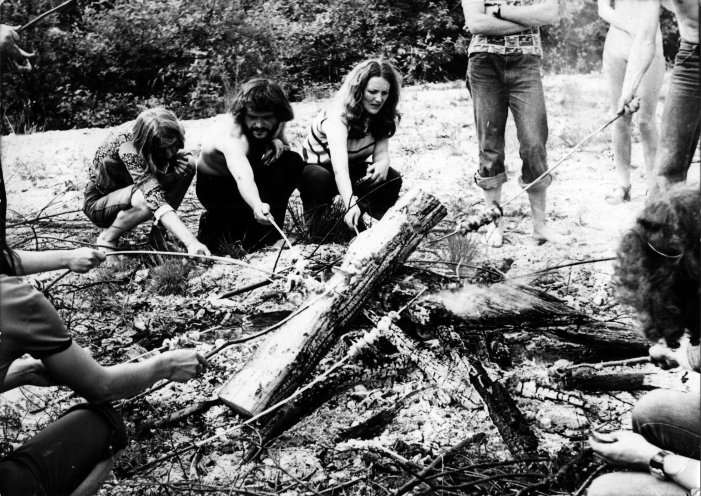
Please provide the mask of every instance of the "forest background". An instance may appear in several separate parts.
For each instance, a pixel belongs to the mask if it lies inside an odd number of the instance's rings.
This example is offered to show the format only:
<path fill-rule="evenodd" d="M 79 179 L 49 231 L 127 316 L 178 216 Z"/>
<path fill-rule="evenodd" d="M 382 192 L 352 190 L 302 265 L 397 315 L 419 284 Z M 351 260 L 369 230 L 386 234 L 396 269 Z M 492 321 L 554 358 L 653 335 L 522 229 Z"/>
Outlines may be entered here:
<path fill-rule="evenodd" d="M 167 106 L 184 119 L 202 119 L 224 111 L 228 97 L 238 85 L 252 77 L 263 76 L 278 79 L 293 101 L 326 95 L 358 61 L 379 54 L 393 61 L 404 75 L 405 84 L 463 79 L 466 70 L 468 40 L 460 0 L 166 0 L 160 1 L 126 0 L 79 0 L 64 11 L 22 34 L 22 47 L 37 52 L 34 71 L 2 74 L 2 131 L 20 133 L 58 129 L 112 126 L 133 118 L 146 107 Z M 558 24 L 543 28 L 544 70 L 551 72 L 583 73 L 599 70 L 607 24 L 598 18 L 595 0 L 562 0 L 562 14 Z M 57 4 L 54 0 L 24 0 L 3 3 L 0 12 L 3 24 L 21 25 Z M 678 32 L 672 15 L 666 11 L 662 17 L 665 56 L 670 63 L 677 49 Z"/>

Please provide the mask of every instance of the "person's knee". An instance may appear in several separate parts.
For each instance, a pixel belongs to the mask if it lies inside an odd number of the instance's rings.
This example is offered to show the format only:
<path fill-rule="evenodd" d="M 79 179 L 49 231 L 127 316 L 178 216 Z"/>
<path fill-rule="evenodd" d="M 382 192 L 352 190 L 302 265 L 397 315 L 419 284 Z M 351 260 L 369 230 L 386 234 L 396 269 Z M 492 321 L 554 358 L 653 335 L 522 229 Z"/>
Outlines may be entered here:
<path fill-rule="evenodd" d="M 645 116 L 640 118 L 639 125 L 639 129 L 643 139 L 651 139 L 654 137 L 656 130 L 656 126 L 654 116 Z"/>
<path fill-rule="evenodd" d="M 657 389 L 648 393 L 639 400 L 633 409 L 632 414 L 633 427 L 634 431 L 640 433 L 642 427 L 647 424 L 655 421 L 665 409 L 670 407 L 670 399 L 668 396 L 668 391 L 661 389 Z"/>
<path fill-rule="evenodd" d="M 144 196 L 142 192 L 138 190 L 135 190 L 132 195 L 131 200 L 131 206 L 145 214 L 149 214 L 152 213 L 151 209 L 148 205 Z"/>
<path fill-rule="evenodd" d="M 616 474 L 605 474 L 594 479 L 587 491 L 587 496 L 620 496 L 621 492 L 621 488 L 618 484 Z"/>
<path fill-rule="evenodd" d="M 386 190 L 388 194 L 394 197 L 398 197 L 403 184 L 403 180 L 401 174 L 397 171 L 391 168 L 390 167 L 386 181 Z"/>
<path fill-rule="evenodd" d="M 310 198 L 327 200 L 329 198 L 333 197 L 333 191 L 335 184 L 334 178 L 332 173 L 321 166 L 307 165 L 302 172 L 302 178 L 300 186 L 300 194 L 305 198 Z"/>

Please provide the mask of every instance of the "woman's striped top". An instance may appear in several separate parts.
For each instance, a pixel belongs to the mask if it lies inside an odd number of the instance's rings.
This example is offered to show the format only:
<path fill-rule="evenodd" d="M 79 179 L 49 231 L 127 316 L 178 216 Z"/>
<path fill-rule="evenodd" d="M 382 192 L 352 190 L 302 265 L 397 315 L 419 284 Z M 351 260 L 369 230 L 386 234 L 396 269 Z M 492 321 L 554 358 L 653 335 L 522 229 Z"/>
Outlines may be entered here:
<path fill-rule="evenodd" d="M 320 113 L 315 119 L 310 128 L 310 131 L 303 143 L 303 156 L 306 163 L 311 164 L 325 165 L 331 163 L 327 137 L 322 127 L 327 118 L 326 110 Z M 356 139 L 348 139 L 347 143 L 348 157 L 350 163 L 363 161 L 373 155 L 376 141 L 374 137 L 368 132 L 362 138 Z"/>

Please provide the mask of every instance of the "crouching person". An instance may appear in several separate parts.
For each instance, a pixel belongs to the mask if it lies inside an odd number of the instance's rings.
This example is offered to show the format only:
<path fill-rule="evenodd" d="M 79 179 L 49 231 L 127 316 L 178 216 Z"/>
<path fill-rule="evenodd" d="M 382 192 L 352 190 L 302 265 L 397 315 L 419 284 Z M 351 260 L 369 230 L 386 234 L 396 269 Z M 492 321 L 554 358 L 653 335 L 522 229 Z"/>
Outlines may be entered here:
<path fill-rule="evenodd" d="M 651 340 L 661 342 L 650 349 L 651 360 L 664 368 L 680 366 L 694 371 L 699 371 L 700 297 L 699 270 L 701 227 L 701 195 L 698 188 L 675 187 L 648 204 L 639 217 L 635 228 L 623 237 L 619 250 L 616 276 L 622 299 L 639 312 L 643 333 Z M 618 472 L 604 475 L 594 480 L 588 492 L 589 496 L 615 495 L 620 496 L 666 496 L 699 494 L 701 429 L 699 392 L 687 393 L 661 389 L 649 393 L 638 402 L 633 411 L 633 432 L 592 433 L 590 443 L 595 453 L 613 464 L 633 469 L 633 472 Z"/>
<path fill-rule="evenodd" d="M 96 240 L 101 247 L 116 248 L 121 235 L 147 220 L 154 219 L 184 244 L 188 253 L 210 255 L 208 248 L 197 240 L 176 213 L 191 183 L 195 171 L 193 159 L 181 151 L 184 146 L 184 130 L 173 112 L 162 108 L 154 108 L 142 112 L 135 121 L 124 124 L 115 130 L 98 149 L 89 168 L 89 179 L 85 192 L 83 211 L 94 224 L 105 229 Z M 158 249 L 163 246 L 163 235 L 154 225 L 150 237 Z"/>
<path fill-rule="evenodd" d="M 286 122 L 291 121 L 294 115 L 287 97 L 277 84 L 266 79 L 254 79 L 244 84 L 236 95 L 229 113 L 219 117 L 207 140 L 203 144 L 197 163 L 196 189 L 198 198 L 206 210 L 200 219 L 199 239 L 217 252 L 229 254 L 232 244 L 238 244 L 246 251 L 252 251 L 275 242 L 281 237 L 272 224 L 271 219 L 282 229 L 289 198 L 299 184 L 303 165 L 301 157 L 290 150 L 284 131 Z"/>
<path fill-rule="evenodd" d="M 207 361 L 193 350 L 176 350 L 152 357 L 139 363 L 129 363 L 106 367 L 99 365 L 86 350 L 73 341 L 70 334 L 53 306 L 42 294 L 16 276 L 67 267 L 77 272 L 85 272 L 105 261 L 105 253 L 85 248 L 44 252 L 14 252 L 7 247 L 3 228 L 0 234 L 0 383 L 0 393 L 24 385 L 44 386 L 66 385 L 90 402 L 72 408 L 4 459 L 0 458 L 0 495 L 6 496 L 53 495 L 93 495 L 110 472 L 115 455 L 126 446 L 125 426 L 119 414 L 109 405 L 110 401 L 134 395 L 162 379 L 184 382 L 202 372 L 207 366 Z M 32 355 L 33 359 L 21 359 L 24 354 Z"/>
<path fill-rule="evenodd" d="M 340 195 L 345 210 L 344 221 L 350 229 L 363 228 L 360 215 L 364 212 L 378 220 L 397 202 L 402 184 L 401 173 L 390 167 L 389 150 L 389 140 L 395 133 L 400 117 L 397 107 L 400 98 L 401 76 L 391 63 L 381 59 L 371 59 L 360 63 L 348 74 L 332 105 L 317 116 L 303 145 L 303 151 L 306 162 L 300 192 L 311 237 L 321 239 L 327 233 L 319 232 L 315 218 L 327 216 L 328 208 L 336 196 Z"/>

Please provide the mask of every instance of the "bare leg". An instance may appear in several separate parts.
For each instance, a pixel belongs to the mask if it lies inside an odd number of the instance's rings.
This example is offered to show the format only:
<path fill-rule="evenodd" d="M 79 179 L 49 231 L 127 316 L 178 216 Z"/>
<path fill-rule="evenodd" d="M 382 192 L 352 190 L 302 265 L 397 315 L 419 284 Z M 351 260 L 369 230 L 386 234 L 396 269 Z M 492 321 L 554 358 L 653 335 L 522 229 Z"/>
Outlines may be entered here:
<path fill-rule="evenodd" d="M 119 237 L 127 231 L 152 217 L 152 211 L 148 206 L 142 193 L 138 190 L 131 196 L 132 207 L 126 210 L 120 211 L 112 225 L 103 231 L 98 237 L 96 243 L 99 245 L 112 247 L 116 249 Z"/>
<path fill-rule="evenodd" d="M 609 204 L 617 204 L 629 200 L 630 187 L 631 145 L 631 135 L 630 128 L 632 116 L 625 116 L 614 122 L 613 131 L 614 160 L 618 187 L 605 198 Z M 615 52 L 620 48 L 608 39 L 604 50 L 603 61 L 603 72 L 607 80 L 611 105 L 615 109 L 620 95 L 628 61 Z"/>
<path fill-rule="evenodd" d="M 558 233 L 546 224 L 546 193 L 547 189 L 543 188 L 538 190 L 528 190 L 529 199 L 532 211 L 533 225 L 533 230 L 535 239 L 540 242 L 549 242 L 557 244 L 565 244 L 569 242 L 568 238 Z"/>
<path fill-rule="evenodd" d="M 495 247 L 501 247 L 503 244 L 503 227 L 494 223 L 489 226 L 486 236 L 486 242 L 488 246 Z M 500 185 L 493 189 L 484 189 L 483 191 L 487 208 L 491 207 L 495 202 L 499 204 L 501 200 L 501 196 L 502 186 Z"/>
<path fill-rule="evenodd" d="M 641 106 L 638 112 L 639 126 L 642 140 L 646 172 L 646 177 L 649 190 L 654 179 L 653 173 L 658 143 L 658 131 L 656 115 L 656 109 L 660 91 L 663 82 L 665 71 L 665 63 L 660 46 L 652 62 L 641 83 L 639 91 L 641 102 Z"/>

